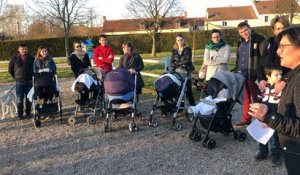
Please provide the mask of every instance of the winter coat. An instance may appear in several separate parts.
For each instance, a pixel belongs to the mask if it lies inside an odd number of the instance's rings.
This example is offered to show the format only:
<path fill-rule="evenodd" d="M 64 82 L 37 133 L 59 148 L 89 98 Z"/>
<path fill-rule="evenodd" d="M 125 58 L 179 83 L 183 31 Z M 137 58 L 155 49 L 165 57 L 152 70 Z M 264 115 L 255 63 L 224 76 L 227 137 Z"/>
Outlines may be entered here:
<path fill-rule="evenodd" d="M 25 63 L 23 63 L 22 58 L 18 55 L 16 55 L 10 59 L 9 63 L 8 70 L 11 76 L 17 81 L 25 83 L 26 82 L 30 82 L 32 81 L 33 71 L 34 57 L 30 55 L 27 56 L 26 59 Z"/>
<path fill-rule="evenodd" d="M 34 62 L 33 71 L 35 74 L 40 72 L 39 71 L 40 69 L 44 69 L 49 68 L 49 72 L 57 73 L 56 72 L 56 65 L 52 57 L 48 55 L 43 61 L 41 58 L 35 58 Z"/>
<path fill-rule="evenodd" d="M 248 66 L 248 71 L 246 77 L 246 78 L 254 81 L 257 80 L 259 74 L 260 76 L 261 74 L 261 70 L 263 73 L 263 67 L 261 63 L 261 54 L 259 50 L 259 47 L 261 43 L 264 39 L 264 37 L 254 32 L 253 31 L 251 35 L 250 46 L 250 63 Z M 233 70 L 237 71 L 238 69 L 238 63 L 240 58 L 239 53 L 237 50 L 237 55 L 235 69 Z M 238 47 L 236 48 L 239 48 L 243 40 L 241 38 L 238 43 Z"/>
<path fill-rule="evenodd" d="M 179 67 L 181 67 L 185 69 L 188 73 L 192 73 L 195 69 L 193 64 L 192 63 L 192 50 L 191 48 L 186 46 L 183 50 L 181 54 L 179 53 L 177 49 L 173 49 L 172 52 L 170 66 L 174 68 Z"/>
<path fill-rule="evenodd" d="M 85 54 L 83 58 L 83 59 L 78 58 L 76 54 L 72 53 L 69 57 L 71 66 L 71 68 L 75 76 L 75 78 L 77 78 L 79 74 L 79 71 L 83 69 L 85 69 L 89 67 L 91 67 L 90 58 L 89 60 L 88 54 Z"/>
<path fill-rule="evenodd" d="M 99 66 L 103 71 L 107 73 L 108 72 L 112 70 L 112 64 L 114 60 L 114 54 L 113 49 L 109 46 L 101 46 L 101 45 L 96 48 L 95 47 L 94 54 L 94 62 L 98 68 Z M 112 58 L 108 58 L 111 54 Z M 102 57 L 101 61 L 100 59 L 99 61 L 99 57 Z"/>
<path fill-rule="evenodd" d="M 228 71 L 228 64 L 230 57 L 230 47 L 227 43 L 225 46 L 221 47 L 218 51 L 216 50 L 209 50 L 206 48 L 204 53 L 204 57 L 203 64 L 208 66 L 207 67 L 206 74 L 206 78 L 204 79 L 209 80 L 216 72 L 223 71 Z"/>

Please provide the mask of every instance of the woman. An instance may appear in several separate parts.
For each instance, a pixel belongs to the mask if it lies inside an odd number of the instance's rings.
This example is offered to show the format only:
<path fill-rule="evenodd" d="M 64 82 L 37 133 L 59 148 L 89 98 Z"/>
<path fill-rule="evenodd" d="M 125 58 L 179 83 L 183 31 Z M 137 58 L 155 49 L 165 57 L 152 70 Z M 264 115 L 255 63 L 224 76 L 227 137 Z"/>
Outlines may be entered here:
<path fill-rule="evenodd" d="M 198 78 L 204 79 L 204 77 L 207 82 L 216 72 L 223 71 L 227 71 L 228 69 L 228 64 L 230 57 L 230 46 L 225 42 L 223 40 L 221 36 L 221 31 L 214 28 L 211 32 L 211 39 L 205 46 L 203 65 L 201 66 L 201 70 L 199 71 L 199 75 L 202 75 Z"/>
<path fill-rule="evenodd" d="M 88 54 L 84 51 L 83 51 L 81 43 L 77 41 L 75 41 L 74 40 L 73 45 L 74 50 L 69 57 L 70 62 L 71 66 L 71 68 L 75 76 L 75 78 L 77 78 L 81 69 L 85 69 L 86 68 L 91 67 L 90 58 L 89 60 Z"/>
<path fill-rule="evenodd" d="M 36 55 L 34 62 L 33 69 L 34 73 L 50 72 L 55 73 L 56 71 L 56 65 L 53 59 L 49 54 L 47 48 L 43 46 L 39 46 L 37 50 Z"/>
<path fill-rule="evenodd" d="M 284 153 L 286 167 L 289 174 L 300 174 L 300 169 L 299 165 L 300 159 L 300 85 L 299 87 L 300 78 L 300 28 L 292 27 L 286 29 L 279 33 L 276 39 L 279 43 L 277 53 L 281 59 L 281 66 L 293 69 L 283 77 L 283 80 L 286 81 L 286 86 L 282 93 L 280 101 L 278 107 L 277 111 L 273 111 L 272 109 L 265 105 L 260 103 L 255 103 L 250 105 L 249 114 L 250 115 L 265 123 L 276 131 L 278 131 L 280 144 L 283 149 Z"/>
<path fill-rule="evenodd" d="M 181 73 L 185 72 L 188 74 L 189 78 L 186 85 L 187 91 L 186 90 L 186 95 L 189 101 L 190 106 L 195 106 L 195 100 L 192 93 L 192 87 L 190 75 L 195 69 L 192 62 L 192 52 L 191 48 L 186 45 L 184 38 L 181 34 L 178 34 L 176 37 L 176 41 L 173 48 L 171 56 L 171 61 L 170 66 L 174 68 L 175 72 L 177 72 Z"/>
<path fill-rule="evenodd" d="M 133 51 L 133 46 L 131 42 L 124 42 L 122 45 L 122 49 L 124 53 L 120 58 L 119 65 L 119 67 L 124 68 L 129 70 L 131 74 L 136 74 L 137 72 L 137 83 L 136 88 L 137 92 L 137 96 L 138 98 L 138 94 L 142 94 L 142 89 L 145 85 L 142 77 L 140 73 L 140 71 L 144 68 L 144 64 L 142 59 L 141 56 Z"/>

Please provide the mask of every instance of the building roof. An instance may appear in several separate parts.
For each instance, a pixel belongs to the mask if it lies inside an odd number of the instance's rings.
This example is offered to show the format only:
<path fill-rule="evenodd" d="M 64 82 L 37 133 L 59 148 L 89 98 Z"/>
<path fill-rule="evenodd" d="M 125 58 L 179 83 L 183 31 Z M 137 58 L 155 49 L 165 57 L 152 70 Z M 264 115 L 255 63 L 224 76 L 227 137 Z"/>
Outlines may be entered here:
<path fill-rule="evenodd" d="M 258 18 L 252 6 L 234 6 L 236 7 L 230 6 L 232 7 L 225 7 L 211 8 L 207 8 L 207 20 L 210 21 L 219 21 L 236 20 L 255 19 L 257 19 Z"/>
<path fill-rule="evenodd" d="M 285 5 L 287 6 L 282 6 L 284 3 L 288 3 L 288 1 L 285 2 L 281 0 L 266 0 L 264 1 L 257 1 L 255 2 L 255 6 L 259 14 L 274 14 L 287 13 L 288 9 L 287 4 Z M 298 12 L 300 12 L 300 8 L 299 7 Z"/>
<path fill-rule="evenodd" d="M 142 26 L 151 26 L 151 19 L 122 19 L 118 20 L 104 20 L 103 25 L 103 31 L 104 33 L 109 32 L 122 32 L 139 31 L 144 30 Z M 176 17 L 170 17 L 162 18 L 160 22 L 164 25 L 164 29 L 175 29 L 176 27 L 176 23 L 180 23 L 180 28 L 188 28 L 189 26 L 194 24 L 194 22 L 198 25 L 204 26 L 204 18 L 186 18 L 186 16 L 178 16 Z"/>

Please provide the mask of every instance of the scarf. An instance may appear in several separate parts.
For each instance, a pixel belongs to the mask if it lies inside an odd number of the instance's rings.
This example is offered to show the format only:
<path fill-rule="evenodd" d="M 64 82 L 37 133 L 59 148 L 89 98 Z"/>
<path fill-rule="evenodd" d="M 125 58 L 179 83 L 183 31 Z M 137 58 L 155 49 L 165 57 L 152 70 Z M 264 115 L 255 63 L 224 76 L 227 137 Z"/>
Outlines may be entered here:
<path fill-rule="evenodd" d="M 49 63 L 51 58 L 48 56 L 44 59 L 43 61 L 41 57 L 37 57 L 36 59 L 37 61 L 36 62 L 36 66 L 40 69 L 49 68 Z"/>
<path fill-rule="evenodd" d="M 218 51 L 221 47 L 225 46 L 226 42 L 225 42 L 222 40 L 221 39 L 219 43 L 214 43 L 210 40 L 205 46 L 206 49 L 210 50 L 214 50 Z"/>
<path fill-rule="evenodd" d="M 79 51 L 75 51 L 71 53 L 74 54 L 75 54 L 79 60 L 83 61 L 83 59 L 86 53 L 85 51 L 77 52 Z"/>

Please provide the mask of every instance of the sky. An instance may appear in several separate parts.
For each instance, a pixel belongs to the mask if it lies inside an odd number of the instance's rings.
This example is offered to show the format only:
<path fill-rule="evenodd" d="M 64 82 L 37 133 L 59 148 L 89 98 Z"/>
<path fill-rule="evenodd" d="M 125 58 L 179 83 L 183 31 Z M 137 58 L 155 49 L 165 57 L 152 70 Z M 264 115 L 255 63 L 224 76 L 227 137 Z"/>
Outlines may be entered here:
<path fill-rule="evenodd" d="M 203 17 L 205 16 L 206 8 L 209 7 L 219 7 L 232 5 L 233 6 L 249 5 L 252 0 L 180 0 L 187 14 L 188 17 Z M 90 3 L 95 9 L 98 14 L 102 16 L 106 16 L 106 19 L 108 20 L 123 19 L 127 17 L 123 15 L 126 14 L 125 4 L 129 1 L 127 0 L 85 0 L 90 2 Z M 7 3 L 10 4 L 25 4 L 25 2 L 29 2 L 31 0 L 8 0 Z"/>

